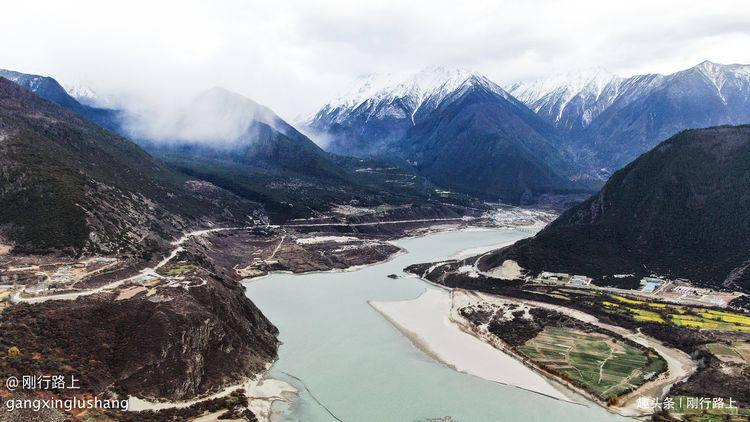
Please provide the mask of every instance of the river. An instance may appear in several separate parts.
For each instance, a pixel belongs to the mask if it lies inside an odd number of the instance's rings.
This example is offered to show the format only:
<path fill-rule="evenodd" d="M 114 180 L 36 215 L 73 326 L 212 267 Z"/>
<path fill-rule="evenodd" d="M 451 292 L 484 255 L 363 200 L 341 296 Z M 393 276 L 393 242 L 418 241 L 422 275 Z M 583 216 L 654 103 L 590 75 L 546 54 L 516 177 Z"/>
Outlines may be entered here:
<path fill-rule="evenodd" d="M 398 240 L 397 244 L 409 252 L 390 261 L 349 272 L 330 272 L 299 275 L 275 274 L 246 283 L 247 295 L 280 330 L 279 358 L 270 371 L 268 376 L 291 383 L 301 392 L 289 405 L 277 404 L 276 409 L 285 415 L 280 420 L 313 422 L 320 421 L 418 421 L 449 417 L 454 421 L 595 421 L 624 420 L 595 405 L 586 406 L 565 402 L 514 387 L 500 384 L 457 372 L 425 355 L 370 306 L 367 301 L 394 301 L 415 298 L 432 286 L 416 278 L 391 279 L 386 276 L 393 273 L 404 276 L 402 269 L 409 264 L 439 260 L 465 249 L 521 239 L 530 235 L 528 230 L 486 230 L 443 232 L 422 237 Z"/>

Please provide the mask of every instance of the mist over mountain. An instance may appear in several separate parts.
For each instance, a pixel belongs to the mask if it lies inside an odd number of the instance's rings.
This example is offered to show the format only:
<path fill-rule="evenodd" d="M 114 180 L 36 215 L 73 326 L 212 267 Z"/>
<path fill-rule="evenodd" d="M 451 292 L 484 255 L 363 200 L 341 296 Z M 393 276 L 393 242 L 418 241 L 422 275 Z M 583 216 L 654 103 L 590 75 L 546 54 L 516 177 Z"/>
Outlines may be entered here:
<path fill-rule="evenodd" d="M 201 93 L 185 103 L 177 105 L 173 110 L 163 108 L 151 114 L 134 115 L 128 123 L 129 129 L 137 138 L 166 143 L 196 143 L 220 147 L 230 147 L 235 144 L 249 141 L 253 136 L 247 130 L 255 123 L 267 125 L 274 129 L 288 133 L 291 127 L 269 109 L 247 98 L 219 87 L 215 87 Z"/>
<path fill-rule="evenodd" d="M 344 173 L 330 162 L 322 150 L 269 109 L 245 97 L 221 88 L 213 88 L 202 93 L 187 102 L 171 108 L 147 109 L 132 111 L 102 109 L 83 105 L 75 99 L 53 78 L 4 70 L 0 70 L 0 75 L 8 75 L 10 80 L 35 93 L 91 120 L 97 124 L 131 138 L 147 149 L 193 151 L 196 155 L 229 154 L 251 166 L 267 168 L 301 168 L 319 175 L 341 178 Z M 288 147 L 294 152 L 284 153 L 274 149 L 273 143 L 279 144 L 282 140 L 288 142 Z M 316 167 L 316 163 L 328 167 L 329 172 Z"/>
<path fill-rule="evenodd" d="M 308 216 L 316 212 L 327 210 L 331 205 L 352 202 L 364 205 L 423 203 L 434 195 L 435 187 L 410 172 L 408 163 L 398 163 L 394 160 L 369 161 L 347 160 L 326 152 L 268 108 L 239 94 L 220 88 L 213 88 L 200 94 L 171 113 L 165 112 L 150 120 L 140 117 L 131 120 L 130 129 L 135 139 L 157 158 L 177 169 L 194 177 L 209 181 L 244 198 L 263 203 L 271 218 L 275 221 Z M 395 174 L 385 177 L 373 177 L 370 165 Z M 358 172 L 363 167 L 368 172 Z"/>
<path fill-rule="evenodd" d="M 128 126 L 131 136 L 155 157 L 189 175 L 209 181 L 244 198 L 264 203 L 272 217 L 282 219 L 304 215 L 311 209 L 324 207 L 335 201 L 338 195 L 324 192 L 334 187 L 355 185 L 349 173 L 331 160 L 327 153 L 269 109 L 245 97 L 221 88 L 211 88 L 174 110 L 164 110 L 158 114 L 133 114 Z"/>
<path fill-rule="evenodd" d="M 133 251 L 142 252 L 154 247 L 160 239 L 168 239 L 191 228 L 219 223 L 246 224 L 258 205 L 240 199 L 226 191 L 194 181 L 154 159 L 133 143 L 50 101 L 43 98 L 4 78 L 0 78 L 0 138 L 3 144 L 0 157 L 3 190 L 0 194 L 0 236 L 21 251 L 43 252 L 53 250 L 64 250 L 72 254 Z"/>
<path fill-rule="evenodd" d="M 245 97 L 221 88 L 212 88 L 186 101 L 176 102 L 170 107 L 141 107 L 129 110 L 103 110 L 116 113 L 119 119 L 112 129 L 133 140 L 155 158 L 184 175 L 207 181 L 244 199 L 262 204 L 272 220 L 280 222 L 290 218 L 308 216 L 312 213 L 329 209 L 332 204 L 356 202 L 363 205 L 398 204 L 417 204 L 431 201 L 467 204 L 474 200 L 462 195 L 435 195 L 436 187 L 414 173 L 409 163 L 394 157 L 375 160 L 350 160 L 327 153 L 269 109 Z M 75 113 L 101 110 L 81 104 L 64 91 L 54 79 L 14 72 L 17 80 L 52 100 L 56 100 Z M 373 171 L 368 166 L 382 167 L 382 174 Z M 361 167 L 367 169 L 366 173 L 360 172 Z"/>
<path fill-rule="evenodd" d="M 384 158 L 421 175 L 442 188 L 490 200 L 514 203 L 533 203 L 539 195 L 578 192 L 594 187 L 618 168 L 671 135 L 683 129 L 750 122 L 750 65 L 722 65 L 706 61 L 692 68 L 669 75 L 649 74 L 623 78 L 598 68 L 508 86 L 510 93 L 482 74 L 464 69 L 432 66 L 415 73 L 362 76 L 300 126 L 318 145 L 262 104 L 222 88 L 212 88 L 188 100 L 151 109 L 111 110 L 81 104 L 52 78 L 9 71 L 0 72 L 30 90 L 139 143 L 160 158 L 189 173 L 206 176 L 205 169 L 238 166 L 268 175 L 314 179 L 328 183 L 352 182 L 352 175 L 329 158 L 328 153 L 364 158 Z M 70 85 L 69 91 L 95 105 L 98 95 L 83 85 Z M 209 165 L 195 160 L 215 160 Z"/>

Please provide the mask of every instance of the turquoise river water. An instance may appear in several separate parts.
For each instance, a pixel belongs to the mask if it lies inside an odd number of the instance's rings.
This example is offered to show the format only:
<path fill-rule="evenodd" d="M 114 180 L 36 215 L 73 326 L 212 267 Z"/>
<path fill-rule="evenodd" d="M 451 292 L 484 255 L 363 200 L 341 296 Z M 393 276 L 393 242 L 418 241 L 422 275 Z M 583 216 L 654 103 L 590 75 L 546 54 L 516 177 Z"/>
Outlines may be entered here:
<path fill-rule="evenodd" d="M 409 252 L 390 261 L 349 272 L 330 272 L 299 275 L 277 274 L 246 283 L 247 295 L 280 330 L 279 357 L 268 376 L 291 383 L 300 391 L 299 396 L 284 407 L 282 420 L 311 422 L 322 421 L 422 421 L 449 416 L 452 421 L 468 422 L 499 421 L 605 421 L 624 420 L 595 405 L 586 406 L 565 402 L 535 393 L 457 372 L 437 362 L 413 347 L 409 340 L 367 304 L 367 300 L 394 301 L 414 298 L 433 286 L 415 278 L 389 279 L 388 274 L 404 275 L 401 270 L 409 264 L 439 260 L 461 250 L 524 238 L 530 235 L 529 231 L 505 229 L 491 230 L 443 232 L 422 237 L 399 240 L 397 244 Z"/>

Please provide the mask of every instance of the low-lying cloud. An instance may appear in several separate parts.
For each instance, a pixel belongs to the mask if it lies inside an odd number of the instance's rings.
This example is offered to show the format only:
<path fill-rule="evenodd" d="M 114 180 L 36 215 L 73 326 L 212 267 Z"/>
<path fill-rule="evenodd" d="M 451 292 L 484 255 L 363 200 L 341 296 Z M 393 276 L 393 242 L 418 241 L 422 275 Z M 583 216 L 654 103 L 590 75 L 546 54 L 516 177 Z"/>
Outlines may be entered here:
<path fill-rule="evenodd" d="M 501 84 L 597 65 L 624 76 L 647 72 L 671 73 L 708 59 L 719 63 L 750 62 L 750 3 L 745 0 L 720 0 L 700 2 L 636 0 L 619 2 L 591 0 L 551 1 L 448 1 L 422 0 L 407 2 L 394 0 L 360 1 L 301 1 L 269 2 L 238 0 L 219 0 L 214 2 L 133 0 L 128 2 L 83 0 L 68 2 L 41 0 L 30 2 L 9 2 L 0 15 L 0 35 L 5 42 L 0 47 L 0 67 L 31 73 L 51 75 L 66 82 L 84 81 L 127 104 L 145 100 L 152 104 L 165 104 L 164 98 L 188 98 L 212 86 L 224 86 L 270 107 L 291 122 L 298 114 L 310 113 L 360 73 L 414 71 L 429 65 L 458 65 L 479 71 Z"/>
<path fill-rule="evenodd" d="M 201 144 L 221 147 L 254 141 L 258 124 L 264 124 L 280 131 L 284 130 L 277 116 L 269 109 L 245 97 L 221 88 L 212 88 L 180 104 L 165 105 L 161 104 L 141 105 L 138 111 L 127 113 L 124 123 L 126 130 L 133 138 L 147 140 L 154 143 L 189 144 Z"/>

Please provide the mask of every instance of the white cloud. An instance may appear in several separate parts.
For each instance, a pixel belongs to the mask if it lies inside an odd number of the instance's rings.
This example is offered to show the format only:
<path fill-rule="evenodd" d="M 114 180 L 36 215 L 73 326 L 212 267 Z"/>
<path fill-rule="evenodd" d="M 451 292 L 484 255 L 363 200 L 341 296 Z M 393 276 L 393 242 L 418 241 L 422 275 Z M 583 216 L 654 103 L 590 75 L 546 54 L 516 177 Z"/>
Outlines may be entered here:
<path fill-rule="evenodd" d="M 100 90 L 130 99 L 178 103 L 200 91 L 219 85 L 264 103 L 289 120 L 316 107 L 353 78 L 361 73 L 413 70 L 432 64 L 460 65 L 481 71 L 498 82 L 531 78 L 597 64 L 623 75 L 645 72 L 672 72 L 708 59 L 719 62 L 750 62 L 750 2 L 721 0 L 706 2 L 664 1 L 467 1 L 258 1 L 224 0 L 208 2 L 188 1 L 39 1 L 6 3 L 0 15 L 0 67 L 55 76 L 62 80 L 85 80 Z"/>

